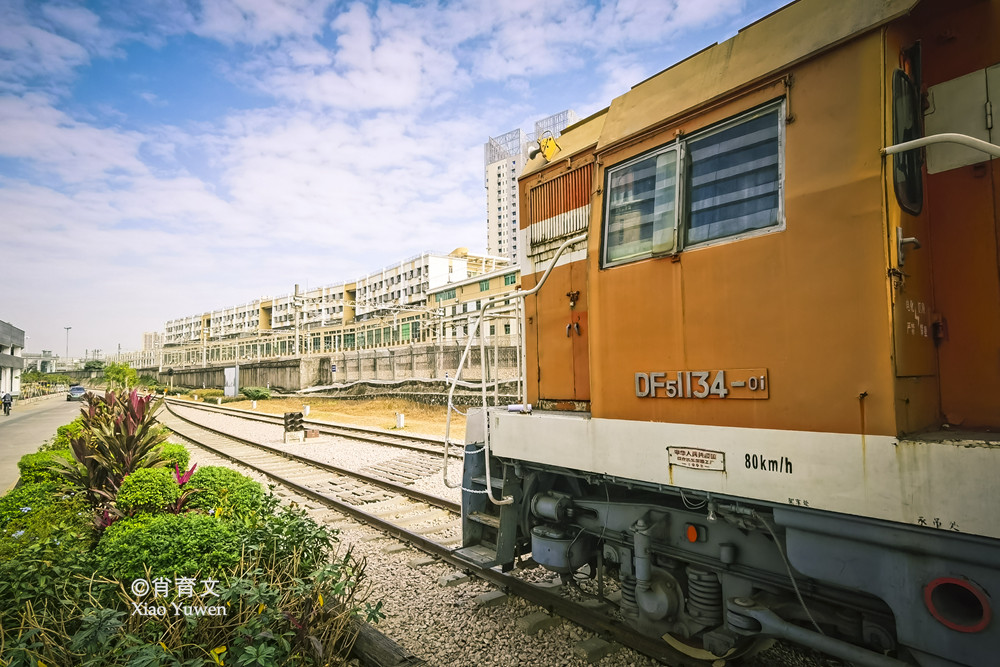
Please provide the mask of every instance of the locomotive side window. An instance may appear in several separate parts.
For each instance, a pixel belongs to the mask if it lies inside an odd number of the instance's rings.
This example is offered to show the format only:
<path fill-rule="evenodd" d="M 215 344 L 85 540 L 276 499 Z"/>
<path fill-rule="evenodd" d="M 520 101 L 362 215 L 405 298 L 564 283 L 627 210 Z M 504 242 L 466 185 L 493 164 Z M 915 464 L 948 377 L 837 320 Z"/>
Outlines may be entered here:
<path fill-rule="evenodd" d="M 689 214 L 686 242 L 690 244 L 713 240 L 779 224 L 781 197 L 780 123 L 778 110 L 772 107 L 688 141 L 690 168 L 688 172 Z"/>
<path fill-rule="evenodd" d="M 617 263 L 672 251 L 675 244 L 676 212 L 676 200 L 678 177 L 678 163 L 676 146 L 611 169 L 608 173 L 605 248 L 605 263 Z"/>
<path fill-rule="evenodd" d="M 603 266 L 609 266 L 678 251 L 679 236 L 688 246 L 778 225 L 782 219 L 783 160 L 781 104 L 772 104 L 610 168 L 606 171 Z M 679 205 L 682 182 L 685 196 Z M 683 222 L 683 235 L 677 234 Z"/>
<path fill-rule="evenodd" d="M 893 72 L 893 129 L 893 145 L 917 139 L 921 137 L 919 105 L 916 88 L 911 78 L 901 68 Z M 893 180 L 896 197 L 901 209 L 917 216 L 922 211 L 922 154 L 920 149 L 914 149 L 893 155 Z"/>

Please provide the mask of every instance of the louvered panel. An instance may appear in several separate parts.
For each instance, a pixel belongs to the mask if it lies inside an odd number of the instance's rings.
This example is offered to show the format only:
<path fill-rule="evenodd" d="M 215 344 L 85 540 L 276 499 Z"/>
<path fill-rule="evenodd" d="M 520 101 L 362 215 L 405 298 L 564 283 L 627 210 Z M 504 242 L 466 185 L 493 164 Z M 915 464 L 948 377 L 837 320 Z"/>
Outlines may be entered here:
<path fill-rule="evenodd" d="M 531 247 L 587 229 L 589 216 L 593 164 L 586 164 L 581 167 L 531 189 L 529 193 L 529 239 Z"/>

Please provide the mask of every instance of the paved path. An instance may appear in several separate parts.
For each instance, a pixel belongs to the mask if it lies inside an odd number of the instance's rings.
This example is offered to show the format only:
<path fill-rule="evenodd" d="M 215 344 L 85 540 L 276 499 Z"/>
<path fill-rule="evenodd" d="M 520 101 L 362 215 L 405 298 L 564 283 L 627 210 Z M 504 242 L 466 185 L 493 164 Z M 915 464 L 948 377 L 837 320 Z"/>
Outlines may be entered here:
<path fill-rule="evenodd" d="M 19 474 L 17 463 L 21 455 L 36 451 L 39 445 L 55 436 L 56 428 L 72 421 L 78 415 L 83 402 L 67 401 L 64 394 L 56 394 L 26 403 L 18 402 L 14 405 L 9 416 L 4 416 L 0 409 L 0 494 L 4 493 L 17 481 Z"/>

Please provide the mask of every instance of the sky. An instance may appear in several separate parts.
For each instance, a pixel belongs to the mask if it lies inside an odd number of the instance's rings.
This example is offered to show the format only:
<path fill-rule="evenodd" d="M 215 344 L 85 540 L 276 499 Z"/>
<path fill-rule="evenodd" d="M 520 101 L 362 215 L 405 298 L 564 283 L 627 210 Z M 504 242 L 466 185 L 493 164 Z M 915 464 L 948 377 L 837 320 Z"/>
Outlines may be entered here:
<path fill-rule="evenodd" d="M 777 9 L 785 0 L 447 0 L 418 2 L 313 0 L 125 0 L 79 1 L 0 0 L 0 319 L 26 331 L 25 351 L 67 353 L 72 357 L 141 349 L 142 331 L 162 331 L 165 321 L 294 291 L 294 285 L 316 287 L 348 281 L 424 251 L 448 253 L 458 246 L 485 253 L 486 221 L 483 144 L 492 137 L 569 108 L 582 118 L 605 107 L 633 85 Z"/>

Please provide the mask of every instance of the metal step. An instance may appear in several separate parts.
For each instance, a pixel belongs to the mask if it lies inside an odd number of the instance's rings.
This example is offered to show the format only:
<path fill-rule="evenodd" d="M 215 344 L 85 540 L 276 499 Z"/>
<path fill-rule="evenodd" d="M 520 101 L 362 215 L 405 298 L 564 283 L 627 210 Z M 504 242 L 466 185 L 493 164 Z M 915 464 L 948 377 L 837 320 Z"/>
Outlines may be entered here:
<path fill-rule="evenodd" d="M 466 515 L 469 519 L 493 528 L 499 530 L 500 526 L 500 517 L 496 515 L 481 513 L 483 512 L 472 512 Z"/>
<path fill-rule="evenodd" d="M 460 549 L 454 551 L 454 554 L 463 559 L 481 566 L 486 566 L 495 562 L 496 558 L 496 550 L 484 545 L 474 545 Z"/>

